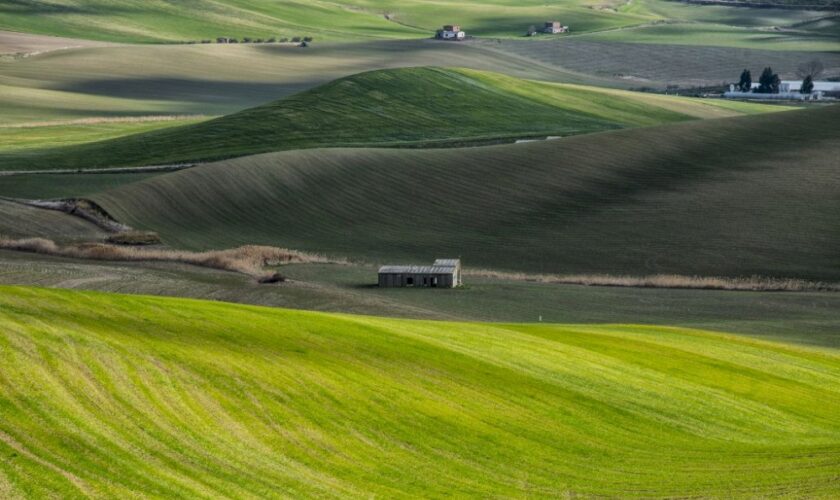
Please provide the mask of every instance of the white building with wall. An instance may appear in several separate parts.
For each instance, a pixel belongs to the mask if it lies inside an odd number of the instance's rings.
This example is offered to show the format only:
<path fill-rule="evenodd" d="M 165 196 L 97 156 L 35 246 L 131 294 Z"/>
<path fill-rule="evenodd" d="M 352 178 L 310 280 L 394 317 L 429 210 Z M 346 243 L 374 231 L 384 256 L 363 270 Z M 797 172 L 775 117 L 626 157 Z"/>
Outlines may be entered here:
<path fill-rule="evenodd" d="M 759 93 L 755 91 L 760 87 L 760 83 L 753 83 L 751 87 L 752 92 L 742 92 L 737 90 L 735 85 L 731 84 L 728 91 L 724 93 L 724 97 L 738 99 L 771 100 L 823 100 L 825 92 L 833 92 L 840 93 L 840 82 L 820 81 L 815 81 L 812 93 L 808 94 L 803 94 L 799 92 L 802 85 L 802 81 L 784 80 L 780 82 L 778 93 Z"/>

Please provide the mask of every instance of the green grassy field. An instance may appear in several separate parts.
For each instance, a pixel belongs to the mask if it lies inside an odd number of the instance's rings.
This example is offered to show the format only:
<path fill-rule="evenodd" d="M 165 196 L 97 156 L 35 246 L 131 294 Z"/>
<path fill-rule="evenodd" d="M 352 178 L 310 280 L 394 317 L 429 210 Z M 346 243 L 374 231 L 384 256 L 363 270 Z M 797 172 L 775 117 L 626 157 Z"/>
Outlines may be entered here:
<path fill-rule="evenodd" d="M 126 116 L 203 114 L 208 115 L 224 115 L 291 95 L 345 76 L 374 69 L 413 66 L 453 66 L 500 72 L 514 76 L 550 81 L 607 84 L 608 80 L 567 72 L 555 67 L 534 63 L 516 55 L 502 54 L 479 47 L 426 40 L 397 40 L 338 44 L 316 44 L 306 49 L 280 45 L 129 45 L 61 50 L 16 60 L 0 61 L 0 105 L 4 111 L 0 118 L 0 125 L 32 122 Z"/>
<path fill-rule="evenodd" d="M 23 158 L 33 150 L 48 148 L 58 148 L 100 141 L 177 126 L 197 123 L 207 117 L 138 117 L 133 119 L 119 120 L 96 120 L 25 126 L 0 127 L 0 154 L 17 154 Z"/>
<path fill-rule="evenodd" d="M 531 325 L 417 322 L 227 305 L 209 302 L 3 287 L 0 296 L 0 396 L 5 414 L 0 424 L 0 490 L 7 496 L 126 496 L 139 491 L 151 496 L 389 496 L 490 495 L 552 497 L 572 495 L 641 497 L 674 496 L 762 497 L 775 496 L 831 497 L 838 494 L 840 358 L 835 350 L 814 350 L 692 330 L 626 325 Z"/>
<path fill-rule="evenodd" d="M 744 66 L 757 70 L 769 64 L 785 78 L 794 77 L 797 65 L 816 57 L 825 63 L 828 75 L 840 76 L 840 57 L 837 53 L 738 49 L 714 47 L 583 41 L 579 36 L 554 40 L 485 40 L 456 44 L 426 40 L 403 40 L 350 43 L 318 43 L 306 49 L 274 45 L 132 45 L 60 50 L 17 60 L 0 61 L 0 125 L 59 120 L 173 114 L 225 115 L 304 91 L 341 77 L 369 70 L 410 66 L 449 66 L 492 71 L 527 79 L 627 88 L 649 87 L 663 89 L 668 85 L 717 85 L 737 78 Z"/>
<path fill-rule="evenodd" d="M 601 273 L 641 275 L 659 273 L 741 276 L 754 274 L 822 280 L 840 280 L 836 251 L 838 201 L 836 159 L 840 153 L 834 128 L 840 106 L 684 123 L 576 136 L 554 141 L 464 149 L 430 150 L 382 149 L 336 149 L 286 152 L 242 158 L 168 174 L 92 196 L 119 221 L 158 232 L 168 244 L 190 248 L 227 247 L 250 243 L 261 243 L 378 261 L 427 261 L 441 255 L 461 256 L 471 266 L 555 273 Z"/>
<path fill-rule="evenodd" d="M 717 290 L 592 287 L 474 276 L 468 273 L 465 287 L 450 291 L 414 289 L 380 289 L 374 286 L 377 268 L 373 265 L 304 264 L 284 266 L 278 270 L 290 280 L 280 285 L 259 285 L 250 277 L 241 274 L 174 263 L 92 261 L 0 250 L 0 284 L 37 286 L 191 298 L 299 309 L 405 318 L 463 321 L 580 323 L 585 324 L 617 323 L 659 325 L 663 324 L 724 332 L 805 345 L 840 348 L 840 294 L 832 292 L 738 292 Z"/>
<path fill-rule="evenodd" d="M 405 68 L 368 72 L 341 79 L 285 99 L 206 122 L 176 127 L 168 126 L 147 132 L 77 145 L 66 127 L 60 127 L 61 138 L 71 145 L 57 145 L 51 140 L 53 131 L 43 134 L 43 127 L 10 129 L 8 141 L 0 130 L 0 170 L 31 169 L 62 169 L 154 165 L 221 159 L 271 151 L 332 146 L 461 144 L 466 142 L 507 140 L 538 135 L 564 136 L 620 128 L 784 110 L 784 107 L 714 100 L 702 100 L 528 81 L 493 73 L 435 68 Z"/>
<path fill-rule="evenodd" d="M 56 0 L 50 3 L 18 2 L 0 12 L 0 28 L 24 32 L 123 42 L 173 42 L 214 40 L 218 37 L 255 38 L 314 36 L 318 40 L 345 40 L 379 38 L 419 38 L 431 36 L 443 23 L 459 23 L 472 35 L 484 37 L 520 37 L 530 25 L 541 25 L 545 20 L 558 19 L 571 26 L 574 33 L 603 32 L 660 22 L 688 22 L 698 24 L 718 24 L 728 28 L 785 26 L 825 17 L 825 13 L 792 10 L 752 9 L 748 12 L 734 7 L 688 5 L 656 0 L 590 2 L 569 0 L 547 4 L 541 0 L 511 1 L 445 1 L 432 4 L 421 0 L 344 0 L 316 3 L 297 1 L 279 3 L 266 0 L 194 0 L 189 3 L 147 3 L 141 7 L 127 0 Z M 713 25 L 706 43 L 731 43 L 730 39 L 718 38 Z M 667 43 L 683 43 L 679 34 L 659 38 Z M 805 39 L 802 47 L 820 47 L 819 42 Z"/>

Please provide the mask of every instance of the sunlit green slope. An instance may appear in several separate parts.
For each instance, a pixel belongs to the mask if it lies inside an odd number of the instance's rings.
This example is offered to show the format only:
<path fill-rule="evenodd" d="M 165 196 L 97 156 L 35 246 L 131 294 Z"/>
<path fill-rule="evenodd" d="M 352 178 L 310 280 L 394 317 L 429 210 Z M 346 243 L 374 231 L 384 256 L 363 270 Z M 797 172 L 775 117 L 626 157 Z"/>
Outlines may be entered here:
<path fill-rule="evenodd" d="M 0 12 L 0 28 L 27 32 L 123 42 L 188 41 L 213 40 L 218 37 L 257 38 L 312 36 L 319 40 L 339 40 L 373 38 L 410 38 L 429 37 L 444 23 L 460 23 L 473 34 L 485 36 L 501 36 L 521 35 L 529 26 L 553 18 L 562 18 L 582 32 L 630 25 L 660 18 L 648 12 L 616 12 L 604 9 L 594 9 L 575 1 L 564 1 L 547 4 L 538 0 L 512 1 L 445 1 L 432 4 L 426 1 L 358 0 L 341 0 L 326 2 L 251 0 L 194 0 L 190 2 L 147 2 L 140 4 L 127 0 L 53 0 L 49 2 L 13 2 Z"/>
<path fill-rule="evenodd" d="M 564 136 L 611 129 L 782 110 L 786 108 L 758 104 L 692 99 L 597 88 L 530 81 L 493 73 L 461 69 L 423 68 L 403 68 L 368 72 L 347 77 L 275 102 L 209 121 L 85 144 L 56 147 L 47 143 L 40 150 L 30 145 L 22 149 L 2 152 L 2 136 L 0 132 L 0 169 L 85 168 L 164 164 L 219 159 L 271 151 L 317 147 L 377 145 L 456 145 L 478 141 L 511 140 L 517 137 L 556 135 Z M 38 129 L 27 129 L 25 133 L 38 133 Z"/>
<path fill-rule="evenodd" d="M 711 45 L 747 45 L 758 47 L 772 43 L 775 49 L 794 44 L 799 48 L 836 47 L 836 43 L 806 23 L 831 17 L 824 12 L 806 10 L 750 9 L 728 6 L 702 6 L 659 0 L 605 1 L 560 0 L 549 2 L 542 0 L 438 0 L 338 0 L 311 2 L 300 0 L 192 0 L 188 2 L 133 2 L 129 0 L 52 0 L 10 2 L 0 13 L 0 29 L 87 39 L 126 42 L 182 42 L 215 41 L 217 37 L 261 39 L 313 36 L 318 40 L 338 41 L 392 38 L 428 38 L 443 24 L 458 23 L 471 35 L 482 37 L 522 37 L 530 26 L 541 27 L 545 21 L 558 20 L 571 27 L 573 33 L 608 33 L 631 38 L 633 28 L 666 25 L 664 30 L 641 35 L 642 39 L 653 35 L 661 43 L 683 43 L 681 30 L 704 33 L 705 37 L 689 36 L 695 42 Z M 667 30 L 675 23 L 682 23 L 677 30 Z"/>
<path fill-rule="evenodd" d="M 769 496 L 828 497 L 839 495 L 840 443 L 840 356 L 833 350 L 821 351 L 668 327 L 467 324 L 406 321 L 302 312 L 183 300 L 2 287 L 0 294 L 0 487 L 5 497 L 158 496 L 168 497 L 365 496 L 478 496 L 765 497 Z"/>

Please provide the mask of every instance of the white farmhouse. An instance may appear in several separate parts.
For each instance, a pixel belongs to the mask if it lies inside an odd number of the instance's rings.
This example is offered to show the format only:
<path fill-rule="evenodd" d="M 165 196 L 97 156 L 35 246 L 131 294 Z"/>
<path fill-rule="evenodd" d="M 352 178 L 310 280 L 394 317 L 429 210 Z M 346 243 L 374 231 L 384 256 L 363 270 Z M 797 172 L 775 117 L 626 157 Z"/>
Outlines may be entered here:
<path fill-rule="evenodd" d="M 814 86 L 811 94 L 803 94 L 799 92 L 802 85 L 802 81 L 782 80 L 779 86 L 779 92 L 770 94 L 754 92 L 760 87 L 760 83 L 753 83 L 751 87 L 751 92 L 745 92 L 737 91 L 734 85 L 730 85 L 729 91 L 724 93 L 724 97 L 728 98 L 743 99 L 768 100 L 823 100 L 825 92 L 840 93 L 840 82 L 820 81 L 813 81 Z"/>
<path fill-rule="evenodd" d="M 840 82 L 822 81 L 813 81 L 813 92 L 840 92 Z M 782 80 L 779 87 L 779 93 L 792 93 L 799 92 L 803 82 L 802 80 L 792 81 L 794 80 Z M 756 89 L 761 85 L 758 83 L 752 83 L 752 89 Z"/>

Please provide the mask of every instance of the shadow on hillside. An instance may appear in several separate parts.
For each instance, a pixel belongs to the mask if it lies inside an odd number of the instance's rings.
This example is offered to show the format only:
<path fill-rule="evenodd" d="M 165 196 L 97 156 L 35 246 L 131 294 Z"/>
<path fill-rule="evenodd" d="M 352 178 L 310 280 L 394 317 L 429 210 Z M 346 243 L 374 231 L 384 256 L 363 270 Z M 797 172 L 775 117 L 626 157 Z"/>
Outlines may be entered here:
<path fill-rule="evenodd" d="M 321 79 L 290 83 L 233 81 L 216 81 L 201 79 L 177 78 L 161 78 L 133 78 L 85 80 L 59 85 L 52 89 L 78 93 L 123 98 L 146 100 L 172 100 L 211 103 L 224 103 L 235 102 L 239 105 L 255 105 L 282 98 L 322 83 Z"/>
<path fill-rule="evenodd" d="M 45 2 L 34 2 L 30 0 L 6 0 L 0 4 L 0 13 L 31 16 L 46 15 L 57 15 L 70 14 L 96 16 L 105 16 L 135 12 L 143 12 L 145 7 L 142 3 L 138 2 L 136 8 L 118 7 L 113 5 L 105 6 L 98 2 L 96 6 L 71 5 Z"/>

